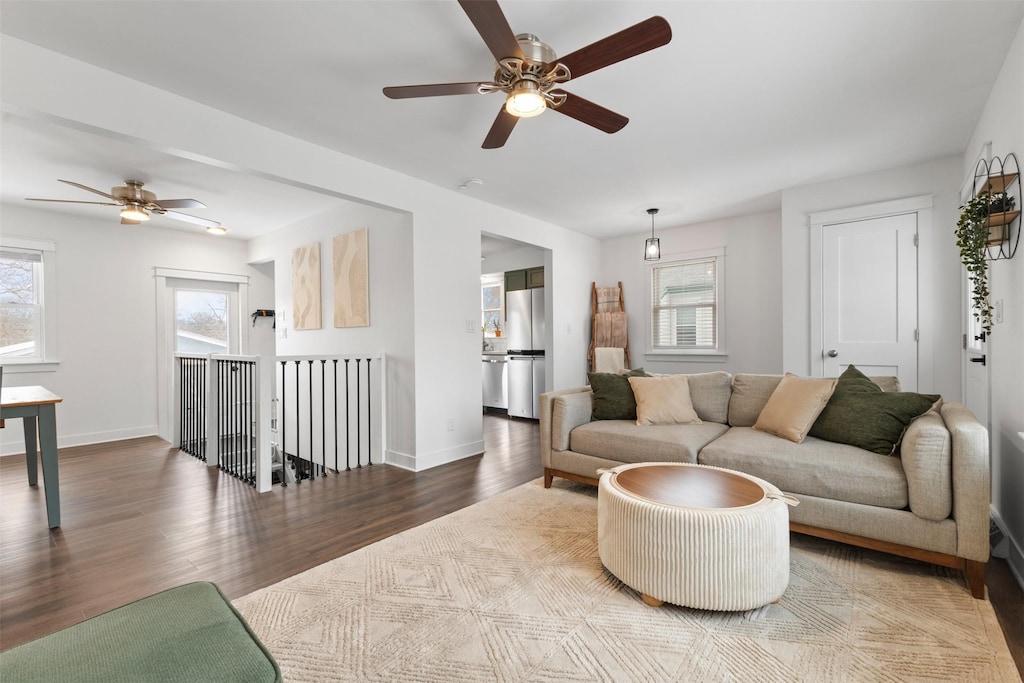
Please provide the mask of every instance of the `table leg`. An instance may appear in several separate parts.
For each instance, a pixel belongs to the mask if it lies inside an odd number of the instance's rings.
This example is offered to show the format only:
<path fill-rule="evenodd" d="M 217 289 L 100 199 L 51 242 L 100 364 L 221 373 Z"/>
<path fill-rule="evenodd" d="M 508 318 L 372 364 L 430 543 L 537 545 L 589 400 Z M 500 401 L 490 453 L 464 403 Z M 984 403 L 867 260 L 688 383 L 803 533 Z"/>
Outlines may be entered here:
<path fill-rule="evenodd" d="M 38 482 L 37 439 L 37 418 L 34 416 L 25 416 L 22 418 L 25 444 L 25 453 L 28 476 L 28 482 L 30 486 L 36 486 Z"/>
<path fill-rule="evenodd" d="M 39 406 L 39 437 L 48 521 L 49 529 L 60 527 L 60 501 L 55 409 L 55 404 L 45 404 Z"/>

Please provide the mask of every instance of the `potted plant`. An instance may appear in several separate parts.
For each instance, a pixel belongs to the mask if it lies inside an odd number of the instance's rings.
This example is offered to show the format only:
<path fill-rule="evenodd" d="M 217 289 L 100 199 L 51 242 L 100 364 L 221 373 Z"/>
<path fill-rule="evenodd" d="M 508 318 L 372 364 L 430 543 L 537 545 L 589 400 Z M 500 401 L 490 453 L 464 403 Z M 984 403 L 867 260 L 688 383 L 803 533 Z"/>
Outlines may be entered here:
<path fill-rule="evenodd" d="M 962 262 L 966 268 L 972 285 L 972 299 L 975 318 L 980 322 L 986 334 L 991 334 L 993 309 L 989 300 L 987 248 L 989 239 L 989 227 L 986 222 L 991 209 L 989 192 L 982 192 L 960 207 L 961 211 L 955 232 Z"/>
<path fill-rule="evenodd" d="M 502 328 L 501 324 L 499 320 L 495 319 L 493 322 L 493 326 L 495 337 L 502 337 Z"/>

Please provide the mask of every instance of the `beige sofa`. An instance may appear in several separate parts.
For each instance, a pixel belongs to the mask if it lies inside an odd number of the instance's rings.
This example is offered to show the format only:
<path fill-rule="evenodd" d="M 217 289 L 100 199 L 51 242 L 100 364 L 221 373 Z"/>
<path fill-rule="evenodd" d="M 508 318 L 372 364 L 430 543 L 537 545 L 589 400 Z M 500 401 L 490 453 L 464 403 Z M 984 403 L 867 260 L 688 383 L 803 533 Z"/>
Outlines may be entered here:
<path fill-rule="evenodd" d="M 684 462 L 705 464 L 742 471 L 767 480 L 801 501 L 790 510 L 790 530 L 963 570 L 973 596 L 985 597 L 984 571 L 989 555 L 990 482 L 988 432 L 963 404 L 947 402 L 913 421 L 904 433 L 899 458 L 810 437 L 798 444 L 751 428 L 783 376 L 713 372 L 687 375 L 694 409 L 704 424 L 640 425 L 628 420 L 591 420 L 592 392 L 588 386 L 549 392 L 540 397 L 541 452 L 547 488 L 556 476 L 596 485 L 598 469 L 636 462 Z M 873 378 L 886 392 L 900 389 L 895 378 Z"/>

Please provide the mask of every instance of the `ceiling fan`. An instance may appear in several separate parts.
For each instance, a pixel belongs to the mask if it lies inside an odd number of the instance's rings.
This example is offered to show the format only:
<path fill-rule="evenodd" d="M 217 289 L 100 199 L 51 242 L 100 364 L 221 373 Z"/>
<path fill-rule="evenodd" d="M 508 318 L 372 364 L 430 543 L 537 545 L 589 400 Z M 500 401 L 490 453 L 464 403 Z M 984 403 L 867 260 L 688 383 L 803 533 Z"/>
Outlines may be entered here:
<path fill-rule="evenodd" d="M 607 133 L 615 133 L 628 123 L 628 118 L 561 89 L 562 83 L 667 44 L 671 39 L 671 28 L 664 18 L 655 16 L 559 58 L 551 47 L 532 34 L 514 34 L 496 0 L 459 0 L 460 5 L 497 61 L 493 81 L 385 87 L 382 93 L 393 99 L 500 92 L 506 93 L 506 101 L 481 146 L 486 149 L 500 148 L 505 144 L 519 118 L 535 116 L 549 108 Z"/>
<path fill-rule="evenodd" d="M 108 193 L 71 181 L 58 179 L 61 182 L 88 191 L 111 200 L 107 202 L 35 198 L 26 198 L 26 200 L 35 201 L 116 206 L 121 206 L 120 216 L 122 224 L 135 225 L 149 220 L 151 213 L 213 229 L 221 227 L 219 222 L 170 210 L 180 208 L 207 208 L 202 202 L 192 199 L 176 199 L 158 200 L 153 192 L 143 189 L 143 181 L 126 179 L 123 186 L 115 187 Z"/>

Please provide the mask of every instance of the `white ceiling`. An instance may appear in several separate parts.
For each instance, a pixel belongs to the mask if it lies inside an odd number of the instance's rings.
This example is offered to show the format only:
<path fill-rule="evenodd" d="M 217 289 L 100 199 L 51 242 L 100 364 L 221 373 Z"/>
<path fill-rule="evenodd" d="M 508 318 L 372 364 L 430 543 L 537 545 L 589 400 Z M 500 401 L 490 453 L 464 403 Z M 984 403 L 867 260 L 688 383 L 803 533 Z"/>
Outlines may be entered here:
<path fill-rule="evenodd" d="M 479 198 L 600 238 L 649 230 L 648 206 L 660 206 L 659 227 L 777 208 L 784 188 L 962 153 L 1024 12 L 1024 1 L 689 2 L 504 0 L 501 4 L 514 32 L 533 32 L 562 55 L 656 14 L 666 17 L 674 33 L 669 45 L 570 82 L 565 89 L 631 118 L 622 132 L 610 136 L 553 112 L 518 124 L 505 148 L 485 151 L 479 147 L 501 104 L 499 94 L 390 101 L 380 93 L 383 86 L 488 80 L 493 70 L 491 55 L 455 0 L 252 1 L 50 2 L 0 1 L 0 30 L 7 34 L 150 84 L 272 128 L 454 190 L 471 177 L 485 181 L 466 190 Z M 105 190 L 135 176 L 161 197 L 194 197 L 210 207 L 192 212 L 224 223 L 240 238 L 258 235 L 335 205 L 336 198 L 175 157 L 122 140 L 4 114 L 1 201 L 21 203 L 26 196 L 89 200 L 96 197 L 56 182 L 61 177 Z M 110 207 L 45 205 L 94 216 Z M 197 228 L 161 218 L 166 227 Z"/>

